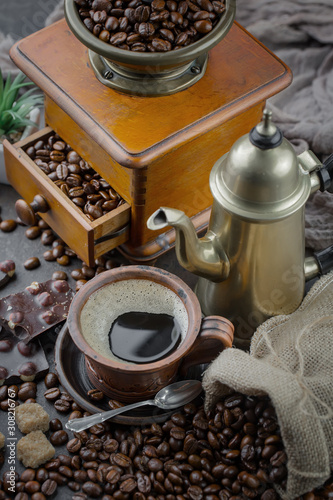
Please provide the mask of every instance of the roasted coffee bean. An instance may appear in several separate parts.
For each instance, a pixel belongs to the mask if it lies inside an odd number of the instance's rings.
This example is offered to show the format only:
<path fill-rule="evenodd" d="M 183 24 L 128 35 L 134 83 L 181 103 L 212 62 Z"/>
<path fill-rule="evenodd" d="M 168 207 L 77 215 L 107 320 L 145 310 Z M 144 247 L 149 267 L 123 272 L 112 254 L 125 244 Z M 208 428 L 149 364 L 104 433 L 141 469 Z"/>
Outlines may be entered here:
<path fill-rule="evenodd" d="M 95 435 L 98 436 L 102 435 L 105 431 L 105 424 L 101 423 L 97 424 L 93 425 L 95 426 L 90 427 L 90 432 Z"/>
<path fill-rule="evenodd" d="M 260 500 L 278 500 L 278 496 L 274 489 L 269 489 L 265 491 L 263 491 L 265 492 L 261 495 Z"/>
<path fill-rule="evenodd" d="M 18 492 L 15 497 L 15 500 L 29 500 L 29 496 L 28 493 L 21 491 L 22 492 Z"/>
<path fill-rule="evenodd" d="M 69 414 L 68 419 L 69 420 L 71 420 L 77 418 L 82 418 L 83 415 L 81 411 L 76 410 L 74 411 L 73 411 Z"/>
<path fill-rule="evenodd" d="M 83 274 L 82 269 L 73 269 L 71 273 L 71 277 L 75 280 L 83 280 L 85 279 L 85 275 Z"/>
<path fill-rule="evenodd" d="M 0 387 L 0 402 L 1 402 L 8 399 L 8 387 L 5 385 L 4 385 Z"/>
<path fill-rule="evenodd" d="M 36 472 L 36 480 L 40 483 L 41 483 L 45 482 L 49 475 L 47 470 L 43 467 L 41 468 L 39 468 Z"/>
<path fill-rule="evenodd" d="M 46 497 L 42 492 L 38 491 L 40 492 L 36 492 L 32 494 L 31 499 L 32 500 L 46 500 Z"/>
<path fill-rule="evenodd" d="M 68 280 L 68 276 L 66 272 L 62 271 L 55 271 L 52 275 L 52 279 L 55 280 Z"/>
<path fill-rule="evenodd" d="M 52 160 L 60 163 L 61 162 L 64 160 L 65 160 L 65 154 L 61 151 L 52 150 L 50 153 L 50 159 Z"/>
<path fill-rule="evenodd" d="M 75 481 L 79 483 L 83 483 L 87 481 L 87 472 L 84 470 L 75 470 L 73 474 L 73 477 Z"/>
<path fill-rule="evenodd" d="M 67 484 L 68 483 L 68 479 L 57 471 L 50 471 L 49 474 L 49 479 L 55 481 L 58 486 L 63 486 Z"/>
<path fill-rule="evenodd" d="M 53 149 L 59 151 L 64 151 L 66 148 L 66 143 L 63 141 L 59 140 L 53 143 Z"/>
<path fill-rule="evenodd" d="M 57 399 L 54 403 L 54 408 L 61 413 L 66 413 L 70 410 L 71 406 L 71 404 L 70 402 L 63 399 Z M 51 389 L 50 390 L 51 392 Z"/>
<path fill-rule="evenodd" d="M 25 231 L 25 235 L 27 238 L 32 240 L 35 239 L 40 236 L 41 232 L 41 230 L 39 226 L 31 226 Z"/>
<path fill-rule="evenodd" d="M 87 392 L 88 397 L 93 401 L 101 401 L 104 397 L 104 396 L 103 392 L 98 390 L 99 389 L 92 389 Z"/>
<path fill-rule="evenodd" d="M 32 494 L 37 492 L 39 491 L 41 486 L 38 481 L 32 480 L 28 481 L 27 481 L 25 485 L 25 490 L 27 493 L 32 495 Z"/>
<path fill-rule="evenodd" d="M 41 237 L 41 241 L 43 245 L 51 245 L 55 238 L 55 236 L 52 230 L 51 229 L 47 229 L 43 231 Z"/>
<path fill-rule="evenodd" d="M 48 479 L 42 484 L 41 489 L 42 493 L 46 496 L 52 496 L 55 492 L 57 488 L 57 484 L 54 480 L 50 479 Z"/>
<path fill-rule="evenodd" d="M 102 495 L 102 493 L 103 491 L 101 486 L 96 483 L 89 481 L 87 481 L 87 482 L 83 484 L 82 489 L 84 493 L 93 498 L 97 498 Z"/>
<path fill-rule="evenodd" d="M 130 494 L 136 489 L 137 485 L 136 481 L 131 477 L 126 479 L 120 483 L 119 488 L 122 493 L 125 493 Z"/>
<path fill-rule="evenodd" d="M 171 50 L 171 43 L 167 40 L 165 40 L 161 38 L 154 38 L 152 41 L 152 46 L 156 51 L 161 52 L 166 52 L 170 50 Z"/>
<path fill-rule="evenodd" d="M 68 441 L 68 435 L 66 431 L 64 430 L 57 430 L 50 435 L 50 441 L 53 445 L 58 446 L 60 446 L 67 443 Z"/>
<path fill-rule="evenodd" d="M 85 500 L 89 497 L 83 493 L 81 492 L 77 492 L 79 493 L 76 493 L 72 496 L 72 500 Z"/>
<path fill-rule="evenodd" d="M 76 438 L 73 438 L 68 442 L 66 446 L 68 451 L 71 453 L 75 453 L 79 451 L 81 447 L 81 443 L 80 439 Z"/>
<path fill-rule="evenodd" d="M 25 269 L 30 270 L 36 269 L 36 268 L 40 266 L 40 262 L 38 258 L 39 257 L 33 257 L 26 260 L 23 265 L 24 265 Z"/>
<path fill-rule="evenodd" d="M 131 466 L 132 462 L 132 460 L 127 456 L 121 453 L 116 453 L 113 458 L 115 464 L 119 466 L 119 467 L 126 468 Z"/>
<path fill-rule="evenodd" d="M 42 230 L 44 230 L 49 229 L 49 225 L 42 219 L 41 218 L 38 222 L 38 227 Z"/>
<path fill-rule="evenodd" d="M 59 472 L 59 473 L 68 478 L 72 478 L 73 474 L 73 471 L 66 465 L 61 465 L 58 470 Z M 69 465 L 71 461 L 70 457 L 66 457 L 69 459 Z"/>
<path fill-rule="evenodd" d="M 37 394 L 37 384 L 35 382 L 29 381 L 31 382 L 23 382 L 20 386 L 19 388 L 22 389 L 28 387 L 35 391 Z"/>
<path fill-rule="evenodd" d="M 54 471 L 58 470 L 58 469 L 61 464 L 59 459 L 58 458 L 54 458 L 44 464 L 44 468 L 48 471 L 48 474 L 50 471 Z"/>
<path fill-rule="evenodd" d="M 44 392 L 44 398 L 50 401 L 57 401 L 60 396 L 60 389 L 57 387 L 53 387 L 55 386 L 51 387 Z"/>
<path fill-rule="evenodd" d="M 35 470 L 31 468 L 27 468 L 21 473 L 20 477 L 20 481 L 24 482 L 24 483 L 35 480 L 36 474 Z"/>
<path fill-rule="evenodd" d="M 61 421 L 59 419 L 55 418 L 55 419 L 50 420 L 49 426 L 51 431 L 55 431 L 62 430 L 63 427 Z"/>
<path fill-rule="evenodd" d="M 63 256 L 59 257 L 56 259 L 58 264 L 62 266 L 68 266 L 70 263 L 70 257 L 67 255 L 61 255 Z"/>
<path fill-rule="evenodd" d="M 32 159 L 34 159 L 36 155 L 36 149 L 32 146 L 29 147 L 25 150 L 27 151 L 25 151 L 28 156 Z"/>
<path fill-rule="evenodd" d="M 74 481 L 69 481 L 67 485 L 72 491 L 78 492 L 80 489 L 81 488 L 79 483 L 78 483 Z"/>
<path fill-rule="evenodd" d="M 95 275 L 95 270 L 94 268 L 83 265 L 81 271 L 84 277 L 84 279 L 90 279 L 94 277 Z"/>
<path fill-rule="evenodd" d="M 52 250 L 48 250 L 44 252 L 43 255 L 44 260 L 49 262 L 54 261 L 57 259 L 55 258 Z"/>
<path fill-rule="evenodd" d="M 59 384 L 58 376 L 54 373 L 50 372 L 45 376 L 44 381 L 45 386 L 49 389 L 57 387 Z M 59 393 L 60 395 L 60 390 Z M 58 279 L 60 279 L 59 277 Z"/>
<path fill-rule="evenodd" d="M 19 390 L 17 385 L 13 384 L 13 385 L 8 386 L 8 394 L 10 395 L 11 399 L 15 399 L 19 396 L 18 395 Z"/>
<path fill-rule="evenodd" d="M 0 223 L 0 230 L 4 232 L 11 232 L 15 230 L 17 226 L 17 224 L 15 220 L 11 219 L 5 219 L 7 220 L 2 220 Z"/>
<path fill-rule="evenodd" d="M 32 398 L 35 399 L 36 397 L 36 388 L 32 386 L 24 386 L 26 387 L 21 387 L 18 392 L 18 398 L 22 401 L 27 401 L 27 400 Z"/>
<path fill-rule="evenodd" d="M 115 469 L 111 469 L 107 474 L 105 480 L 111 484 L 115 484 L 119 481 L 122 473 Z"/>
<path fill-rule="evenodd" d="M 53 254 L 56 259 L 60 257 L 64 254 L 64 246 L 62 245 L 58 245 L 52 248 L 54 249 L 52 250 Z"/>
<path fill-rule="evenodd" d="M 78 291 L 88 282 L 85 280 L 80 280 L 76 281 L 76 291 Z"/>
<path fill-rule="evenodd" d="M 81 448 L 80 453 L 80 457 L 81 457 L 83 461 L 92 461 L 96 460 L 97 456 L 97 452 L 95 449 L 91 448 L 83 447 L 85 448 Z"/>

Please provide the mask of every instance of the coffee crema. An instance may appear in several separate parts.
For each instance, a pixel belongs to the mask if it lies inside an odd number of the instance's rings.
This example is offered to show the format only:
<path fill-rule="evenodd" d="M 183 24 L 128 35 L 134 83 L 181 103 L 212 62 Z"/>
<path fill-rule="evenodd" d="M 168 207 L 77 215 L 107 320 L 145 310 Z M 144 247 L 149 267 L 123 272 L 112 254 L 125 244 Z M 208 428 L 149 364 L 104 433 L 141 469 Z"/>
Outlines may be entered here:
<path fill-rule="evenodd" d="M 143 279 L 130 279 L 112 283 L 101 288 L 96 291 L 91 295 L 81 311 L 80 320 L 82 334 L 87 343 L 99 354 L 112 360 L 116 360 L 123 363 L 128 362 L 114 355 L 110 349 L 109 338 L 110 329 L 113 323 L 122 315 L 126 313 L 136 312 L 168 315 L 174 318 L 178 322 L 180 333 L 180 340 L 177 344 L 176 348 L 182 343 L 186 335 L 188 328 L 188 317 L 186 309 L 181 299 L 170 289 L 158 283 Z M 165 355 L 166 356 L 170 353 L 170 349 Z"/>

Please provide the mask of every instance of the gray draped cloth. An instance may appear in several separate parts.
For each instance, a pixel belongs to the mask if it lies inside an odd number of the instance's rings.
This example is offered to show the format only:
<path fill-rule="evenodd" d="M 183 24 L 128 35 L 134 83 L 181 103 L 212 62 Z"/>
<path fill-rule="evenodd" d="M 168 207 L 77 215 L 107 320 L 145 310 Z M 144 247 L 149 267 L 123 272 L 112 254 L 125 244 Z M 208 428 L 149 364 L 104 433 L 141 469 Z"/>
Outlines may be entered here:
<path fill-rule="evenodd" d="M 294 78 L 291 86 L 269 100 L 268 105 L 273 112 L 273 119 L 282 130 L 286 138 L 291 141 L 298 153 L 310 148 L 322 161 L 333 152 L 333 0 L 260 0 L 237 0 L 237 20 L 265 45 L 269 48 L 291 68 Z M 317 192 L 313 195 L 306 205 L 305 230 L 307 246 L 315 250 L 322 249 L 333 243 L 333 194 Z"/>
<path fill-rule="evenodd" d="M 294 77 L 292 85 L 269 100 L 268 106 L 273 112 L 273 119 L 282 130 L 286 138 L 292 142 L 298 154 L 307 149 L 311 149 L 322 161 L 333 152 L 333 0 L 249 0 L 237 0 L 237 20 L 287 64 L 292 70 Z M 333 194 L 317 192 L 307 203 L 305 225 L 306 245 L 316 251 L 333 243 Z M 16 67 L 9 61 L 8 52 L 14 40 L 0 35 L 0 66 L 5 74 Z M 63 17 L 63 0 L 60 0 L 58 5 L 45 21 L 47 25 Z"/>

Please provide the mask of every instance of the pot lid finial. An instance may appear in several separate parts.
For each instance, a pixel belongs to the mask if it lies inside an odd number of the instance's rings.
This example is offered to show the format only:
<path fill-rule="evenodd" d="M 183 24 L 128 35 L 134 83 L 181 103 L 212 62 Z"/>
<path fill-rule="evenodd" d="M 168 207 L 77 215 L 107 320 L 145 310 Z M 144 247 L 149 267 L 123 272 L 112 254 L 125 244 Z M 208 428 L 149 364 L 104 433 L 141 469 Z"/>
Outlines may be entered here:
<path fill-rule="evenodd" d="M 271 120 L 272 116 L 272 112 L 266 108 L 263 113 L 263 120 L 256 126 L 251 130 L 249 137 L 250 140 L 253 145 L 261 149 L 272 149 L 277 147 L 281 145 L 283 139 L 283 135 L 281 131 Z"/>

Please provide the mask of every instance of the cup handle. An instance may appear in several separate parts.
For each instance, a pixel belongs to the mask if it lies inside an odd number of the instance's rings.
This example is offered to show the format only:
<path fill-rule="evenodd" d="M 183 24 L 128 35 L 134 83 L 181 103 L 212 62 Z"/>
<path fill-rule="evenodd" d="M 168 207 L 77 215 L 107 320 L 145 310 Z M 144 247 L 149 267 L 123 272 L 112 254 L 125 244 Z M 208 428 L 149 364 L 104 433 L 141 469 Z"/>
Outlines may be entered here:
<path fill-rule="evenodd" d="M 200 331 L 191 349 L 184 359 L 180 368 L 180 376 L 185 377 L 189 368 L 195 365 L 212 361 L 216 356 L 226 348 L 232 347 L 234 328 L 233 324 L 228 320 L 220 316 L 208 316 L 203 318 Z"/>

